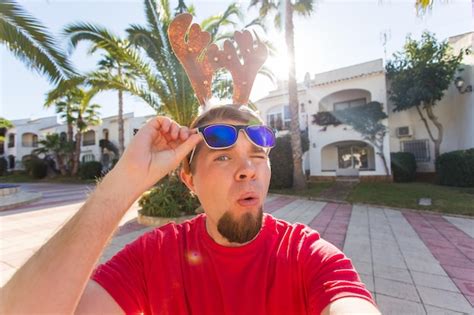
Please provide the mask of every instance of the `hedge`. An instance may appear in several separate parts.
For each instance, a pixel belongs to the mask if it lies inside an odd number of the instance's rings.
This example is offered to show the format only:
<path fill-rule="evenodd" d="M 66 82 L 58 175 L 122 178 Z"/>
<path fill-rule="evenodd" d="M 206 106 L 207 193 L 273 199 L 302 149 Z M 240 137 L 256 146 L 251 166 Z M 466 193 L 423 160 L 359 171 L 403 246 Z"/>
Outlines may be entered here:
<path fill-rule="evenodd" d="M 81 179 L 94 179 L 99 178 L 101 177 L 102 165 L 100 162 L 96 161 L 88 161 L 90 162 L 81 163 L 79 171 L 79 175 Z"/>
<path fill-rule="evenodd" d="M 460 150 L 444 153 L 439 156 L 436 161 L 436 167 L 439 183 L 442 185 L 464 187 L 474 187 L 474 148 L 466 150 Z"/>
<path fill-rule="evenodd" d="M 269 156 L 270 158 L 272 174 L 271 173 L 270 189 L 276 189 L 291 188 L 293 185 L 293 163 L 290 133 L 281 137 L 276 137 L 276 146 L 271 151 Z M 309 149 L 309 142 L 307 134 L 303 132 L 301 136 L 302 149 L 303 153 Z"/>
<path fill-rule="evenodd" d="M 415 180 L 416 176 L 416 162 L 415 157 L 412 153 L 406 152 L 398 152 L 394 153 L 391 153 L 391 167 L 393 178 L 395 182 L 410 182 Z"/>

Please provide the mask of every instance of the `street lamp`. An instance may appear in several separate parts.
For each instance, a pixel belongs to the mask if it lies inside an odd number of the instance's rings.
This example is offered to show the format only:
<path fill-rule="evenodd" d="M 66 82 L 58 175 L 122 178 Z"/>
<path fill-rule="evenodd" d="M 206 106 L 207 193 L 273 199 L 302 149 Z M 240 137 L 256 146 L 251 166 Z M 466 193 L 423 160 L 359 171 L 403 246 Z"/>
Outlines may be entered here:
<path fill-rule="evenodd" d="M 463 87 L 465 83 L 463 78 L 459 76 L 455 78 L 454 82 L 456 87 L 461 94 L 467 93 L 468 92 L 472 92 L 472 85 L 467 85 L 463 91 Z"/>

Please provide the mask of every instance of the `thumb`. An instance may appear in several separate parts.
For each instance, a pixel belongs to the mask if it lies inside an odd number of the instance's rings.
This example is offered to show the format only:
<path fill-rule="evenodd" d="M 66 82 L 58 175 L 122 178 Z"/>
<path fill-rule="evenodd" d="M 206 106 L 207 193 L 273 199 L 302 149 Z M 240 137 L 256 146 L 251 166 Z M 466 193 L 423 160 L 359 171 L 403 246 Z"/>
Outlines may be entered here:
<path fill-rule="evenodd" d="M 177 147 L 176 147 L 175 151 L 178 158 L 180 160 L 184 159 L 187 154 L 189 154 L 194 147 L 199 144 L 200 141 L 202 141 L 202 138 L 200 134 L 193 134 L 185 141 Z"/>

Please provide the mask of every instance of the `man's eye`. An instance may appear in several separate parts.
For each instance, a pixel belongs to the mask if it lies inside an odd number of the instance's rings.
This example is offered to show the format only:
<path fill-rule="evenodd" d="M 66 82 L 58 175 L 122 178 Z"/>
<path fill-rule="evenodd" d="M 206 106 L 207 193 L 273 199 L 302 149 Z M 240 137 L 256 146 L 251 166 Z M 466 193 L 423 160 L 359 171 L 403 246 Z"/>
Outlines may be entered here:
<path fill-rule="evenodd" d="M 226 161 L 230 159 L 229 156 L 225 155 L 221 155 L 219 156 L 214 160 L 217 161 Z"/>

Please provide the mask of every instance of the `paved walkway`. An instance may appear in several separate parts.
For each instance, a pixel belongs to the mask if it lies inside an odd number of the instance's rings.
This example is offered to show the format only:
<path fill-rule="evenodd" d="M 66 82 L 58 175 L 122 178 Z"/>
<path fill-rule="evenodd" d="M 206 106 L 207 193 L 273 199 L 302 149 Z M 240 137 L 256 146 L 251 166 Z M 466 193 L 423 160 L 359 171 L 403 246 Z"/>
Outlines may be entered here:
<path fill-rule="evenodd" d="M 375 297 L 383 314 L 474 314 L 474 220 L 470 219 L 417 212 L 378 208 L 368 206 L 318 202 L 284 196 L 269 196 L 264 211 L 291 222 L 302 222 L 319 231 L 323 237 L 343 250 L 352 260 L 365 284 Z M 93 186 L 41 184 L 26 184 L 24 190 L 42 192 L 44 197 L 41 201 L 18 209 L 0 212 L 0 284 L 4 284 L 21 264 L 35 251 L 69 218 L 77 211 Z M 100 261 L 106 261 L 125 245 L 150 229 L 136 223 L 135 214 L 138 207 L 135 203 L 122 221 L 119 229 Z"/>

